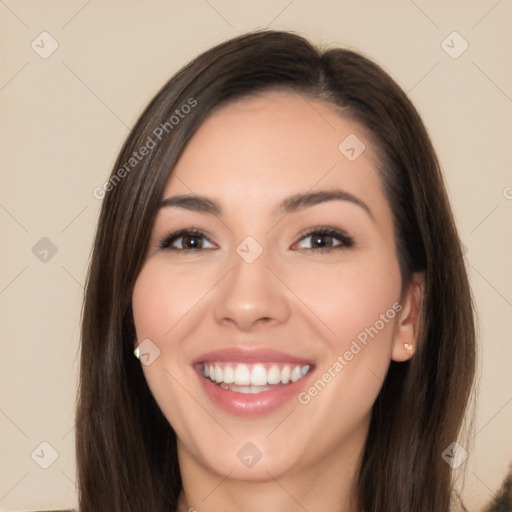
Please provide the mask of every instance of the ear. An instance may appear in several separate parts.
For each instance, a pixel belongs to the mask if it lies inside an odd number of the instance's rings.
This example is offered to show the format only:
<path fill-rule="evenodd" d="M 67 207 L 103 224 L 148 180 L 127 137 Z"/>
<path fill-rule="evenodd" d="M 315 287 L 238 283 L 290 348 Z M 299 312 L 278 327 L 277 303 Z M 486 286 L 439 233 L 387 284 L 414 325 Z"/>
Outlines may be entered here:
<path fill-rule="evenodd" d="M 405 289 L 401 301 L 402 309 L 399 313 L 395 330 L 392 351 L 392 360 L 399 362 L 405 361 L 411 358 L 416 348 L 425 286 L 425 274 L 422 272 L 413 274 L 408 285 Z"/>

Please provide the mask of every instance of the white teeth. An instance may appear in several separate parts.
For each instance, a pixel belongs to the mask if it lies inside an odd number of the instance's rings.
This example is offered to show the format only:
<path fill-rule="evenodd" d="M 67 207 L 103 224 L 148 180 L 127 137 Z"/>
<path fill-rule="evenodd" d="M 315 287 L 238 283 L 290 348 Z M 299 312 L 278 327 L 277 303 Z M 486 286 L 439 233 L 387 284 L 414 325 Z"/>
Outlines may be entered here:
<path fill-rule="evenodd" d="M 215 365 L 215 370 L 214 377 L 216 382 L 219 383 L 223 381 L 223 372 L 219 365 Z"/>
<path fill-rule="evenodd" d="M 234 370 L 231 366 L 227 366 L 224 368 L 223 375 L 223 381 L 225 384 L 229 384 L 234 383 Z"/>
<path fill-rule="evenodd" d="M 203 366 L 203 373 L 204 377 L 220 385 L 226 389 L 228 384 L 232 385 L 229 389 L 244 393 L 254 393 L 270 389 L 274 386 L 282 383 L 284 385 L 295 382 L 307 375 L 311 368 L 310 365 L 297 365 L 283 364 L 280 369 L 279 364 L 273 364 L 269 367 L 262 363 L 251 365 L 240 363 L 205 363 Z"/>
<path fill-rule="evenodd" d="M 291 374 L 290 379 L 292 382 L 296 382 L 298 380 L 302 377 L 301 371 L 301 367 L 299 366 L 295 366 L 292 371 Z"/>
<path fill-rule="evenodd" d="M 253 367 L 253 368 L 251 372 L 251 384 L 254 386 L 262 386 L 267 384 L 267 375 L 264 366 L 258 364 Z"/>
<path fill-rule="evenodd" d="M 281 381 L 281 372 L 278 367 L 277 365 L 272 365 L 268 371 L 267 374 L 267 383 L 272 385 L 279 384 Z"/>
<path fill-rule="evenodd" d="M 238 364 L 234 372 L 234 383 L 238 385 L 251 385 L 251 375 L 248 368 L 246 364 Z"/>

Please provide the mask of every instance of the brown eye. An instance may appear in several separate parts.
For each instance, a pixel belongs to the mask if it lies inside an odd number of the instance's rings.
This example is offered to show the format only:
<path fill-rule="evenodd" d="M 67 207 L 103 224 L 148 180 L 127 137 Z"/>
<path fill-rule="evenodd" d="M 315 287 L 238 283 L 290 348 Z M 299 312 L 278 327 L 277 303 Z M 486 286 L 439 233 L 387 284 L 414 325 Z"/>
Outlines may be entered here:
<path fill-rule="evenodd" d="M 182 248 L 187 249 L 201 249 L 203 244 L 202 243 L 202 238 L 197 235 L 186 235 L 179 238 L 182 242 L 181 241 Z"/>
<path fill-rule="evenodd" d="M 197 251 L 206 249 L 210 249 L 215 247 L 205 236 L 201 231 L 188 229 L 189 230 L 181 230 L 171 234 L 161 241 L 159 245 L 160 249 L 168 249 L 176 251 Z"/>
<path fill-rule="evenodd" d="M 329 235 L 320 234 L 316 235 L 311 235 L 311 244 L 312 244 L 314 248 L 333 247 L 335 244 L 335 239 L 331 236 Z"/>
<path fill-rule="evenodd" d="M 316 229 L 305 234 L 297 244 L 299 249 L 310 251 L 327 251 L 325 252 L 335 249 L 351 248 L 354 244 L 354 239 L 343 231 L 333 228 L 316 228 Z"/>

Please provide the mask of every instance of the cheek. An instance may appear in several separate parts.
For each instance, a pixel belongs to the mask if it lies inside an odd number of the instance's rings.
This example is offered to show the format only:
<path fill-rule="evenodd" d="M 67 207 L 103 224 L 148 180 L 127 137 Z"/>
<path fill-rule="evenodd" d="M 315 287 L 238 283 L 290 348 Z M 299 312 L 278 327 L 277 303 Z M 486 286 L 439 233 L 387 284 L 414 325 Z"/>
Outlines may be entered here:
<path fill-rule="evenodd" d="M 160 261 L 149 261 L 139 274 L 135 284 L 132 300 L 134 320 L 137 330 L 138 339 L 149 338 L 160 346 L 164 338 L 168 340 L 172 338 L 175 331 L 181 322 L 197 305 L 201 299 L 215 283 L 215 276 L 204 272 L 189 272 L 178 269 L 175 266 L 171 267 Z"/>
<path fill-rule="evenodd" d="M 356 263 L 339 266 L 337 270 L 318 268 L 315 273 L 302 273 L 301 289 L 307 303 L 330 332 L 321 327 L 322 331 L 328 333 L 322 337 L 327 349 L 318 368 L 317 377 L 299 397 L 299 401 L 310 413 L 311 430 L 319 429 L 319 421 L 328 421 L 338 426 L 330 435 L 339 440 L 348 435 L 368 414 L 380 390 L 390 363 L 394 328 L 398 313 L 401 309 L 399 302 L 401 287 L 401 277 L 398 265 L 391 259 L 381 264 L 368 264 L 361 260 Z M 323 281 L 326 285 L 320 286 Z"/>
<path fill-rule="evenodd" d="M 295 290 L 320 321 L 317 325 L 326 327 L 324 338 L 335 352 L 347 350 L 352 340 L 364 337 L 375 325 L 379 332 L 381 341 L 385 338 L 390 341 L 397 308 L 392 306 L 399 300 L 401 288 L 401 277 L 398 263 L 392 258 L 386 259 L 385 255 L 378 258 L 364 258 L 349 260 L 344 263 L 330 266 L 326 265 L 301 270 L 300 279 L 296 279 Z M 390 343 L 385 344 L 390 350 Z"/>
<path fill-rule="evenodd" d="M 183 272 L 156 259 L 145 264 L 136 281 L 132 298 L 132 306 L 137 338 L 141 342 L 148 339 L 158 348 L 158 355 L 151 364 L 142 367 L 149 386 L 158 403 L 163 404 L 171 401 L 176 406 L 175 399 L 181 395 L 177 382 L 183 380 L 183 373 L 188 367 L 187 360 L 189 347 L 187 343 L 180 343 L 187 338 L 187 332 L 190 328 L 190 322 L 194 320 L 194 314 L 200 307 L 200 299 L 207 291 L 207 285 L 210 280 L 198 273 Z"/>
<path fill-rule="evenodd" d="M 190 396 L 183 392 L 183 384 L 193 378 L 191 369 L 186 361 L 190 357 L 188 344 L 184 342 L 194 320 L 194 314 L 199 310 L 200 300 L 212 285 L 212 279 L 201 273 L 185 272 L 155 259 L 144 266 L 135 283 L 132 299 L 133 314 L 139 342 L 148 339 L 157 346 L 160 352 L 151 364 L 142 366 L 147 383 L 156 401 L 179 436 L 187 440 L 193 424 L 201 424 L 204 420 L 201 408 L 190 407 Z"/>

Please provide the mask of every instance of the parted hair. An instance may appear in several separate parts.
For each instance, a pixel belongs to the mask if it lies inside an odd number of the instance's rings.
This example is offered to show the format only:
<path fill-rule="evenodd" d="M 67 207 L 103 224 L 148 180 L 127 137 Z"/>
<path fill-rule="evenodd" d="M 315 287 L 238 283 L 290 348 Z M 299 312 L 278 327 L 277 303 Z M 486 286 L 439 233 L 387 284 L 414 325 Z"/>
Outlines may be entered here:
<path fill-rule="evenodd" d="M 158 143 L 106 191 L 102 204 L 87 279 L 82 319 L 80 376 L 76 420 L 76 450 L 80 512 L 168 512 L 176 509 L 181 486 L 175 433 L 157 405 L 147 385 L 139 362 L 133 355 L 134 324 L 131 303 L 134 284 L 143 264 L 153 223 L 166 184 L 187 142 L 212 110 L 228 102 L 272 89 L 283 89 L 326 102 L 364 128 L 378 157 L 377 170 L 393 214 L 395 244 L 404 285 L 415 272 L 425 272 L 425 285 L 417 347 L 411 361 L 391 364 L 373 409 L 369 431 L 357 475 L 354 497 L 359 512 L 448 512 L 454 493 L 451 470 L 441 453 L 459 436 L 471 394 L 475 363 L 475 333 L 472 301 L 461 247 L 436 155 L 419 114 L 405 93 L 381 67 L 358 52 L 342 48 L 318 49 L 304 38 L 291 32 L 259 31 L 233 38 L 204 52 L 176 73 L 152 99 L 131 130 L 118 156 L 111 177 L 155 134 L 155 130 L 177 111 L 186 112 L 172 128 L 159 133 Z M 195 108 L 181 109 L 193 99 Z"/>

